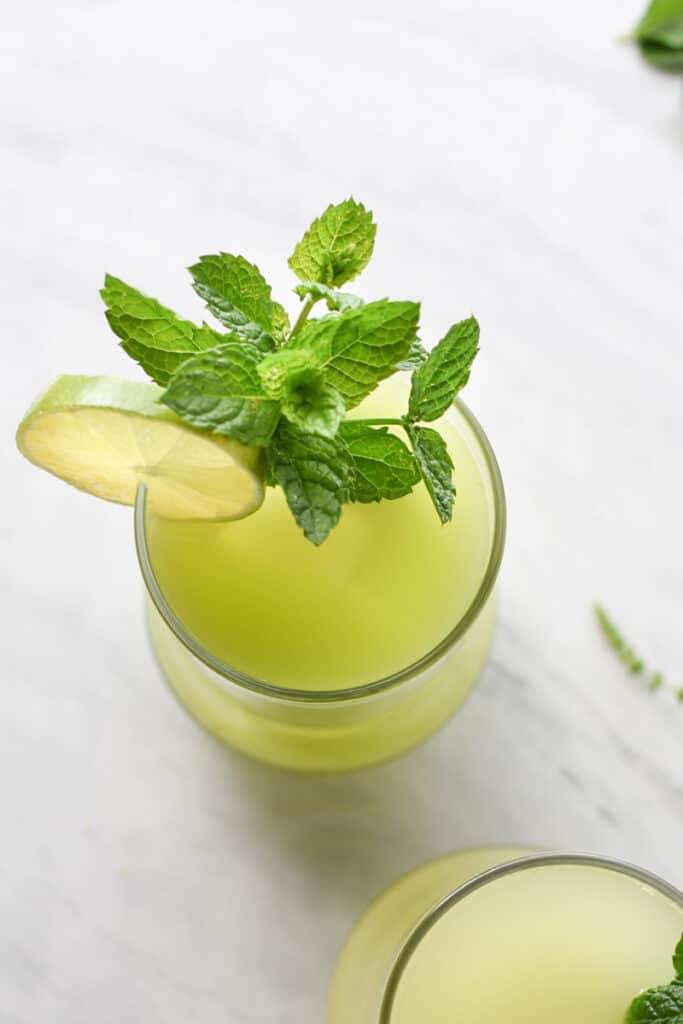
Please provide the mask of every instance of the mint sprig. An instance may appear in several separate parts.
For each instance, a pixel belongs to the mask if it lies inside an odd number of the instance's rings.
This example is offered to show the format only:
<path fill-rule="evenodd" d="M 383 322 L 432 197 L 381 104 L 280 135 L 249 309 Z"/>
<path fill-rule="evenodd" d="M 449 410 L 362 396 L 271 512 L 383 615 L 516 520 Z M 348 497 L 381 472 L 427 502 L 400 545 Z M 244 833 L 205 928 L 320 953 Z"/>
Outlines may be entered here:
<path fill-rule="evenodd" d="M 648 667 L 645 662 L 626 639 L 602 606 L 596 603 L 593 607 L 597 622 L 606 641 L 626 668 L 632 675 L 645 677 L 647 681 L 647 687 L 652 692 L 662 689 L 670 690 L 679 702 L 683 703 L 683 686 L 677 686 L 670 683 L 660 670 L 654 670 Z M 683 957 L 683 948 L 680 953 Z"/>
<path fill-rule="evenodd" d="M 683 1024 L 683 935 L 676 948 L 673 958 L 673 963 L 676 977 L 669 985 L 652 987 L 639 994 L 632 1002 L 625 1016 L 625 1024 Z"/>
<path fill-rule="evenodd" d="M 423 480 L 443 524 L 452 518 L 455 492 L 452 463 L 445 440 L 434 428 L 424 425 L 441 417 L 468 379 L 478 348 L 479 326 L 473 317 L 453 325 L 430 354 L 418 339 L 419 303 L 382 299 L 369 303 L 339 288 L 364 269 L 372 253 L 376 231 L 371 212 L 351 198 L 327 208 L 300 240 L 289 262 L 301 280 L 294 289 L 304 303 L 292 328 L 286 310 L 272 298 L 270 286 L 254 263 L 225 252 L 202 256 L 190 268 L 194 288 L 223 330 L 193 324 L 118 279 L 107 276 L 102 294 L 110 324 L 124 348 L 164 390 L 160 400 L 192 426 L 265 448 L 269 483 L 282 488 L 297 523 L 312 542 L 320 545 L 339 520 L 344 503 L 397 500 Z M 406 415 L 390 419 L 347 420 L 345 415 L 399 368 L 414 371 Z M 315 305 L 324 302 L 328 312 L 316 319 L 310 318 Z M 406 439 L 389 430 L 401 427 Z"/>

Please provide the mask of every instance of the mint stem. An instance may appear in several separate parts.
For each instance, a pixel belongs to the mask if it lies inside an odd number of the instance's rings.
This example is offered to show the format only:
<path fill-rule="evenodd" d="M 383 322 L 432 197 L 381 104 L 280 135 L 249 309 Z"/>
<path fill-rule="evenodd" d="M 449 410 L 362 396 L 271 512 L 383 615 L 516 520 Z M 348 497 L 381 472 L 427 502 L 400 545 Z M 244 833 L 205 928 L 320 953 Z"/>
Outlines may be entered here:
<path fill-rule="evenodd" d="M 305 303 L 290 333 L 289 338 L 290 339 L 294 336 L 303 325 L 308 317 L 314 305 L 316 300 L 311 297 Z"/>
<path fill-rule="evenodd" d="M 405 427 L 406 425 L 404 420 L 400 418 L 367 418 L 354 421 L 369 426 L 396 425 Z"/>

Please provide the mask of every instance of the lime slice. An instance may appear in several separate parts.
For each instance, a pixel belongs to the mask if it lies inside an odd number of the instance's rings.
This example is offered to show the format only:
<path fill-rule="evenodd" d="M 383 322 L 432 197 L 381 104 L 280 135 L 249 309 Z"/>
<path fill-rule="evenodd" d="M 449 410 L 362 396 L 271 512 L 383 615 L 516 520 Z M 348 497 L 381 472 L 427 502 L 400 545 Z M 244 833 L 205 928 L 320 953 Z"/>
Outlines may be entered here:
<path fill-rule="evenodd" d="M 138 484 L 144 482 L 148 489 L 148 507 L 159 516 L 178 519 L 241 519 L 258 509 L 264 498 L 262 450 L 185 425 L 173 412 L 158 402 L 163 389 L 151 384 L 124 381 L 109 377 L 61 376 L 36 401 L 18 427 L 16 444 L 28 460 L 80 489 L 107 500 L 128 505 L 134 504 Z"/>

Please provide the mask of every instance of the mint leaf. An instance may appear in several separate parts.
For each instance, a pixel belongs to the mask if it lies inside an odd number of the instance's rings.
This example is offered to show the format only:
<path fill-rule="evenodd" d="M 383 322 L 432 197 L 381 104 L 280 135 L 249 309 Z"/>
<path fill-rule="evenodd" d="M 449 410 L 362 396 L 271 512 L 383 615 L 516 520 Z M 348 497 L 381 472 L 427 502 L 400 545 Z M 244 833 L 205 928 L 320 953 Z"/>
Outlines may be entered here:
<path fill-rule="evenodd" d="M 308 352 L 284 348 L 264 359 L 259 366 L 258 371 L 268 395 L 280 401 L 283 414 L 294 424 L 303 430 L 326 437 L 331 437 L 335 435 L 346 410 L 343 399 L 333 386 L 326 382 L 323 373 L 315 364 Z"/>
<path fill-rule="evenodd" d="M 420 474 L 414 457 L 400 438 L 388 432 L 386 427 L 374 428 L 363 423 L 349 420 L 343 423 L 339 430 L 339 437 L 344 441 L 351 457 L 354 473 L 350 500 L 363 503 L 378 502 L 383 499 L 397 499 L 408 494 L 420 479 Z"/>
<path fill-rule="evenodd" d="M 274 349 L 272 335 L 285 329 L 285 311 L 271 300 L 271 290 L 258 268 L 242 257 L 222 252 L 218 254 L 201 256 L 198 262 L 189 268 L 193 278 L 193 286 L 198 295 L 204 299 L 209 309 L 220 322 L 230 329 L 232 333 L 251 341 L 265 352 Z M 278 323 L 274 327 L 274 315 Z"/>
<path fill-rule="evenodd" d="M 309 434 L 289 423 L 282 421 L 267 451 L 269 479 L 283 488 L 289 506 L 297 522 L 308 539 L 318 546 L 323 542 L 339 520 L 344 502 L 348 500 L 352 468 L 344 445 L 337 439 L 331 439 Z"/>
<path fill-rule="evenodd" d="M 288 262 L 290 267 L 302 281 L 317 282 L 334 288 L 356 277 L 368 263 L 373 251 L 376 227 L 372 220 L 372 214 L 361 204 L 350 198 L 336 205 L 330 205 L 320 217 L 316 219 L 296 247 Z"/>
<path fill-rule="evenodd" d="M 272 321 L 272 333 L 273 337 L 278 343 L 282 343 L 289 332 L 291 327 L 288 313 L 280 303 L 273 302 Z"/>
<path fill-rule="evenodd" d="M 413 370 L 419 368 L 427 359 L 429 354 L 417 337 L 413 341 L 407 357 L 398 364 L 397 369 L 405 371 Z"/>
<path fill-rule="evenodd" d="M 406 358 L 416 333 L 420 305 L 410 302 L 392 302 L 380 300 L 330 318 L 309 322 L 288 344 L 288 348 L 307 351 L 320 369 L 324 371 L 326 380 L 343 396 L 347 409 L 355 406 L 375 388 L 380 381 L 392 374 L 400 361 Z"/>
<path fill-rule="evenodd" d="M 443 437 L 433 428 L 412 426 L 409 431 L 419 470 L 442 523 L 450 521 L 452 517 L 455 489 L 452 478 L 453 464 Z"/>
<path fill-rule="evenodd" d="M 675 981 L 666 986 L 661 986 L 647 990 L 635 998 L 628 1011 L 625 1018 L 626 1024 L 683 1024 L 683 982 Z"/>
<path fill-rule="evenodd" d="M 261 354 L 256 346 L 247 342 L 231 341 L 188 360 L 177 370 L 160 400 L 191 425 L 233 438 L 248 444 L 265 445 L 270 441 L 280 416 L 280 404 L 267 395 L 258 372 Z"/>
<path fill-rule="evenodd" d="M 310 298 L 316 301 L 324 299 L 329 310 L 342 312 L 348 309 L 358 308 L 364 304 L 363 300 L 358 296 L 331 288 L 319 282 L 305 281 L 295 287 L 294 291 L 303 299 Z"/>
<path fill-rule="evenodd" d="M 640 22 L 632 33 L 632 37 L 638 42 L 643 57 L 655 66 L 671 70 L 683 70 L 683 2 L 679 0 L 653 0 Z"/>
<path fill-rule="evenodd" d="M 104 287 L 100 293 L 107 307 L 106 316 L 113 331 L 120 339 L 122 348 L 135 360 L 157 384 L 166 385 L 177 368 L 192 355 L 200 351 L 212 348 L 225 339 L 206 325 L 199 327 L 192 323 L 178 318 L 174 312 L 115 277 L 106 274 Z"/>
<path fill-rule="evenodd" d="M 683 934 L 675 950 L 673 958 L 673 964 L 675 972 L 677 978 L 683 980 Z"/>
<path fill-rule="evenodd" d="M 431 352 L 426 360 L 413 374 L 408 413 L 413 420 L 436 420 L 448 409 L 457 393 L 464 387 L 468 380 L 472 363 L 478 351 L 479 325 L 473 316 L 452 326 L 444 337 Z"/>

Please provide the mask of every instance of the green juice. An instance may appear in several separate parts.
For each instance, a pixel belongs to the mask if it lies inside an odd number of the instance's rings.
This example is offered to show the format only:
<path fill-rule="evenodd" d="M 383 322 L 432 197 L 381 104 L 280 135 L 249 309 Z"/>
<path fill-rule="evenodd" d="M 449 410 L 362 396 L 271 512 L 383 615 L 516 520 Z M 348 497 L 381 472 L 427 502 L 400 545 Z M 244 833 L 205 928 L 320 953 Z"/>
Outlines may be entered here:
<path fill-rule="evenodd" d="M 279 689 L 274 702 L 205 674 L 197 661 L 191 662 L 166 625 L 152 612 L 152 633 L 159 658 L 174 690 L 208 728 L 247 753 L 297 768 L 345 768 L 392 755 L 432 731 L 463 699 L 483 663 L 490 639 L 493 606 L 485 601 L 466 634 L 450 653 L 451 668 L 443 678 L 444 660 L 420 678 L 375 695 L 344 700 L 341 691 L 364 687 L 408 668 L 444 641 L 472 607 L 490 569 L 495 536 L 501 527 L 490 460 L 477 427 L 457 405 L 437 425 L 448 441 L 457 489 L 453 521 L 442 526 L 422 483 L 408 496 L 394 501 L 346 506 L 339 524 L 320 548 L 307 541 L 294 521 L 280 489 L 269 489 L 262 509 L 244 520 L 219 524 L 146 518 L 143 542 L 162 600 L 195 643 L 224 665 L 223 677 L 244 676 Z M 384 385 L 355 412 L 359 417 L 396 416 L 406 408 L 407 381 L 394 379 Z M 286 699 L 292 691 L 311 696 L 308 703 Z M 424 688 L 424 707 L 416 712 L 417 691 Z M 329 691 L 339 691 L 340 700 L 330 701 Z"/>

